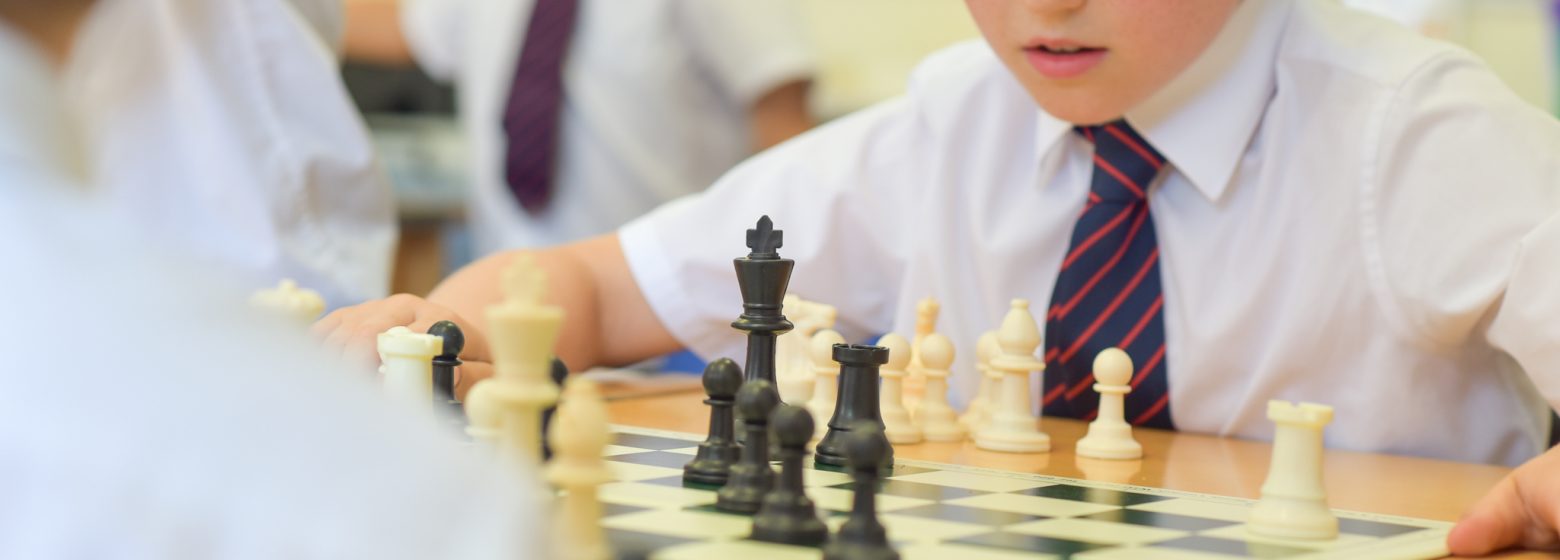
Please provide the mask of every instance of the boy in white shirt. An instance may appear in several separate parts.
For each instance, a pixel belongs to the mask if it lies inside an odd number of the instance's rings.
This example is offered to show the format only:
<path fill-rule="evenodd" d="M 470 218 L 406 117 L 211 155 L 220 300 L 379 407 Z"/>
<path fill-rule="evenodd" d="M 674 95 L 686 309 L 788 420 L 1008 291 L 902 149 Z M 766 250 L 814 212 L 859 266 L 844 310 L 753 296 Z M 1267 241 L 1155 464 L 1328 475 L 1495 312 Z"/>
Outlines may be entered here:
<path fill-rule="evenodd" d="M 741 342 L 727 326 L 738 298 L 729 267 L 744 230 L 766 213 L 786 232 L 783 254 L 798 261 L 790 291 L 837 306 L 842 323 L 860 333 L 910 330 L 918 298 L 942 300 L 939 328 L 964 349 L 999 322 L 1008 297 L 1031 299 L 1045 328 L 1046 381 L 1039 396 L 1046 413 L 1085 418 L 1093 412 L 1087 363 L 1100 348 L 1121 345 L 1139 367 L 1126 411 L 1137 424 L 1240 437 L 1268 437 L 1267 399 L 1320 401 L 1340 411 L 1327 436 L 1330 447 L 1523 465 L 1451 534 L 1453 552 L 1477 554 L 1507 546 L 1552 547 L 1560 543 L 1560 481 L 1542 473 L 1560 468 L 1560 451 L 1545 452 L 1550 406 L 1560 404 L 1560 302 L 1551 288 L 1560 263 L 1560 124 L 1525 104 L 1469 54 L 1331 3 L 1310 0 L 1159 2 L 970 0 L 986 43 L 960 45 L 930 58 L 917 73 L 908 95 L 819 129 L 743 165 L 706 193 L 674 202 L 608 236 L 536 254 L 551 267 L 556 299 L 571 312 L 557 351 L 572 364 L 623 363 L 686 345 L 707 356 L 732 355 Z M 337 312 L 318 323 L 317 330 L 355 352 L 388 326 L 475 317 L 496 295 L 503 255 L 463 269 L 425 300 L 404 296 Z M 964 370 L 951 382 L 965 400 L 978 380 Z M 480 362 L 462 375 L 484 376 Z"/>

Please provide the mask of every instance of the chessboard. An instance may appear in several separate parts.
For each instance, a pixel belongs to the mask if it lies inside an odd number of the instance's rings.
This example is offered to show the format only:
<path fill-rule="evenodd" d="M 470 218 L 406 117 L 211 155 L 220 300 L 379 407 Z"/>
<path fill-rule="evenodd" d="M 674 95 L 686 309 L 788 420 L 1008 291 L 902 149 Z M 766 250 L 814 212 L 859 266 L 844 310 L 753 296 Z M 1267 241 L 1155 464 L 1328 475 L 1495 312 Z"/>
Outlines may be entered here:
<path fill-rule="evenodd" d="M 1444 542 L 1452 523 L 1338 510 L 1340 537 L 1325 541 L 1287 541 L 1250 535 L 1243 524 L 1253 500 L 899 459 L 887 476 L 877 497 L 881 520 L 897 550 L 905 560 L 956 558 L 960 560 L 1071 558 L 1083 559 L 1374 558 L 1438 558 L 1447 554 Z M 717 487 L 683 483 L 682 468 L 696 453 L 697 436 L 614 425 L 614 443 L 606 448 L 608 467 L 616 480 L 599 488 L 603 526 L 618 558 L 701 560 L 714 559 L 820 559 L 820 549 L 750 541 L 751 517 L 715 510 Z M 808 492 L 831 528 L 836 530 L 851 506 L 850 478 L 846 472 L 810 462 L 804 477 Z"/>

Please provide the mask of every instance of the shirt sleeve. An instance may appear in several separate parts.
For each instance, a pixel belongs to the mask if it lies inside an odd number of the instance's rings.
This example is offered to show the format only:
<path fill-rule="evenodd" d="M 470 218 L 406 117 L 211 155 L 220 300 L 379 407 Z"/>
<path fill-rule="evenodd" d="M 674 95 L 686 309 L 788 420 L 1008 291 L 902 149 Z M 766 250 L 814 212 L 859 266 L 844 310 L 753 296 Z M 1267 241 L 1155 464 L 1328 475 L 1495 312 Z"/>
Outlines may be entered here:
<path fill-rule="evenodd" d="M 731 259 L 746 256 L 745 233 L 764 214 L 784 233 L 781 255 L 796 261 L 788 292 L 837 307 L 841 330 L 849 338 L 890 329 L 899 281 L 907 259 L 908 218 L 916 186 L 918 150 L 926 151 L 921 126 L 906 100 L 895 100 L 821 127 L 739 165 L 706 191 L 676 200 L 621 228 L 619 235 L 633 276 L 661 321 L 683 344 L 706 358 L 721 356 L 740 357 L 743 340 L 729 325 L 741 312 L 741 299 Z"/>
<path fill-rule="evenodd" d="M 401 0 L 401 17 L 402 31 L 412 54 L 421 69 L 430 76 L 438 80 L 451 81 L 461 72 L 461 64 L 466 57 L 463 51 L 470 0 Z"/>
<path fill-rule="evenodd" d="M 680 7 L 682 24 L 695 57 L 706 65 L 719 84 L 738 102 L 747 107 L 776 87 L 792 81 L 811 79 L 816 70 L 815 56 L 805 26 L 799 3 L 794 0 L 685 0 Z"/>

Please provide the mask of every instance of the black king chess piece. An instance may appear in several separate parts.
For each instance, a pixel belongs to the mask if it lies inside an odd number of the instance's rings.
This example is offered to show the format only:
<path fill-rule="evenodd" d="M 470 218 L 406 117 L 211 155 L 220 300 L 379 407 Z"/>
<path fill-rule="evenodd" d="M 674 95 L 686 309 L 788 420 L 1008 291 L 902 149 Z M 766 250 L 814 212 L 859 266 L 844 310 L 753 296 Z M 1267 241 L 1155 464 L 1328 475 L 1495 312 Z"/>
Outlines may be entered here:
<path fill-rule="evenodd" d="M 733 259 L 743 301 L 743 312 L 731 327 L 748 332 L 747 355 L 744 374 L 745 381 L 760 379 L 775 383 L 775 357 L 777 336 L 792 330 L 793 326 L 782 313 L 782 302 L 786 294 L 789 279 L 795 264 L 793 260 L 781 258 L 777 251 L 782 246 L 783 231 L 774 229 L 769 216 L 762 216 L 754 229 L 747 230 L 746 245 L 752 251 L 745 257 Z"/>
<path fill-rule="evenodd" d="M 439 321 L 428 329 L 427 334 L 438 336 L 442 339 L 441 353 L 431 359 L 433 393 L 432 397 L 435 409 L 443 409 L 449 411 L 453 416 L 455 423 L 463 426 L 465 422 L 464 413 L 459 402 L 454 395 L 454 370 L 463 363 L 459 358 L 465 344 L 463 332 L 453 321 Z"/>
<path fill-rule="evenodd" d="M 704 403 L 710 406 L 709 429 L 707 439 L 699 445 L 695 458 L 684 466 L 683 482 L 717 486 L 725 485 L 730 468 L 738 460 L 740 449 L 735 440 L 733 407 L 736 395 L 743 381 L 741 368 L 730 358 L 720 358 L 708 364 L 704 371 L 702 381 L 708 397 Z"/>
<path fill-rule="evenodd" d="M 888 361 L 889 351 L 886 347 L 865 345 L 835 344 L 833 352 L 833 359 L 841 364 L 836 405 L 825 436 L 816 446 L 816 463 L 844 468 L 848 462 L 844 452 L 844 438 L 853 428 L 856 422 L 868 422 L 876 426 L 879 431 L 885 428 L 881 415 L 879 393 L 880 367 Z M 893 450 L 890 446 L 887 451 L 889 465 L 893 460 Z"/>
<path fill-rule="evenodd" d="M 729 469 L 728 479 L 717 495 L 716 508 L 723 511 L 751 514 L 759 510 L 765 496 L 773 488 L 774 474 L 769 462 L 768 427 L 769 416 L 779 403 L 778 393 L 773 384 L 762 379 L 746 381 L 737 393 L 736 402 L 737 413 L 747 437 L 747 443 L 742 446 L 739 461 Z"/>
<path fill-rule="evenodd" d="M 892 465 L 892 447 L 878 424 L 863 421 L 853 426 L 848 436 L 844 438 L 844 450 L 849 460 L 853 491 L 853 506 L 848 518 L 835 537 L 824 549 L 823 560 L 897 560 L 901 557 L 892 547 L 887 538 L 886 531 L 877 516 L 876 494 L 884 468 Z"/>
<path fill-rule="evenodd" d="M 764 499 L 761 508 L 754 519 L 751 536 L 755 540 L 803 546 L 820 546 L 828 540 L 828 528 L 818 516 L 815 506 L 805 493 L 803 474 L 806 446 L 813 433 L 814 421 L 809 411 L 803 408 L 782 404 L 772 414 L 770 420 L 772 431 L 779 444 L 778 458 L 782 465 L 778 481 Z"/>

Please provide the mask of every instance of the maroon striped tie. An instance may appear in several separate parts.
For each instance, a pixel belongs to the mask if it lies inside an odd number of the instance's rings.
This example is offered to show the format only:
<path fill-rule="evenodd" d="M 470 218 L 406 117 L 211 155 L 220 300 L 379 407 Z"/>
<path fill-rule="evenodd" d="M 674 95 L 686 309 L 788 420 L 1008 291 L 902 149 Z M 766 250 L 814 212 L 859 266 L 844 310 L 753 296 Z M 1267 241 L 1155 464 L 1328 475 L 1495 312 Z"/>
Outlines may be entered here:
<path fill-rule="evenodd" d="M 562 67 L 575 24 L 579 0 L 536 0 L 528 25 L 503 120 L 507 141 L 506 164 L 506 180 L 518 202 L 529 213 L 534 214 L 546 209 L 551 194 L 559 135 L 559 115 L 563 96 Z"/>

